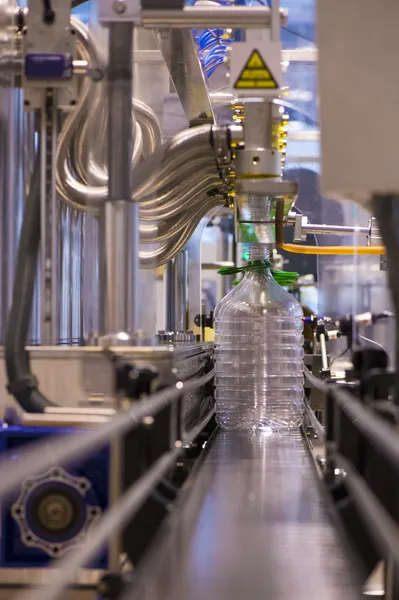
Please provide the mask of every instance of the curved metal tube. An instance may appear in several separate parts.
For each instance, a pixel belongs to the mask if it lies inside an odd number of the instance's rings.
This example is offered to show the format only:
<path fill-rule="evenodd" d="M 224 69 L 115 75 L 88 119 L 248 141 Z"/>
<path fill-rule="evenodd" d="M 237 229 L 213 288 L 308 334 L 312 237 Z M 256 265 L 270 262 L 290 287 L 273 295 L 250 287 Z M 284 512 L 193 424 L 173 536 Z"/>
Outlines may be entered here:
<path fill-rule="evenodd" d="M 224 202 L 223 197 L 212 197 L 202 203 L 198 202 L 198 208 L 190 217 L 187 224 L 181 232 L 177 232 L 173 238 L 164 243 L 158 248 L 152 251 L 144 251 L 140 250 L 140 267 L 146 269 L 151 269 L 163 265 L 175 257 L 186 244 L 203 217 L 212 207 L 221 206 Z"/>
<path fill-rule="evenodd" d="M 206 193 L 216 188 L 221 183 L 219 177 L 212 172 L 205 172 L 207 171 L 201 173 L 201 177 L 197 176 L 192 183 L 191 187 L 182 194 L 179 194 L 175 200 L 170 202 L 159 208 L 140 211 L 140 218 L 144 221 L 153 220 L 168 219 L 177 215 L 189 208 L 193 206 L 193 198 L 199 193 L 205 196 Z"/>
<path fill-rule="evenodd" d="M 222 196 L 208 196 L 206 192 L 217 191 L 221 184 L 211 146 L 211 126 L 207 125 L 183 131 L 161 146 L 161 129 L 155 113 L 143 102 L 134 99 L 132 105 L 134 136 L 135 141 L 132 164 L 134 171 L 134 185 L 132 201 L 140 203 L 140 243 L 155 244 L 157 249 L 140 252 L 141 268 L 152 268 L 163 264 L 175 256 L 186 243 L 203 216 L 213 207 L 225 203 Z M 102 83 L 94 83 L 88 79 L 82 79 L 79 103 L 75 111 L 66 118 L 59 137 L 57 157 L 57 190 L 63 203 L 81 212 L 96 208 L 108 198 L 107 152 L 106 148 L 107 108 Z M 72 23 L 77 33 L 77 43 L 78 57 L 92 65 L 104 68 L 105 61 L 98 53 L 96 45 L 87 28 L 78 20 L 73 18 Z M 96 143 L 89 143 L 91 122 L 95 125 Z"/>
<path fill-rule="evenodd" d="M 144 103 L 137 99 L 133 99 L 133 109 L 140 127 L 143 138 L 143 153 L 144 159 L 150 155 L 160 146 L 162 135 L 159 122 L 154 112 Z"/>
<path fill-rule="evenodd" d="M 80 92 L 80 100 L 76 110 L 66 118 L 59 139 L 57 155 L 57 189 L 63 202 L 75 209 L 85 210 L 87 206 L 105 201 L 108 193 L 107 185 L 105 132 L 106 128 L 106 104 L 103 100 L 102 85 L 84 78 Z M 133 100 L 133 116 L 137 111 L 137 119 L 133 118 L 135 144 L 133 154 L 132 168 L 136 168 L 144 158 L 154 152 L 161 139 L 160 125 L 154 112 L 142 102 Z M 77 33 L 77 48 L 79 58 L 87 61 L 90 65 L 103 66 L 103 62 L 98 53 L 89 31 L 78 19 L 73 18 L 72 23 Z M 99 138 L 92 148 L 88 148 L 89 112 Z"/>

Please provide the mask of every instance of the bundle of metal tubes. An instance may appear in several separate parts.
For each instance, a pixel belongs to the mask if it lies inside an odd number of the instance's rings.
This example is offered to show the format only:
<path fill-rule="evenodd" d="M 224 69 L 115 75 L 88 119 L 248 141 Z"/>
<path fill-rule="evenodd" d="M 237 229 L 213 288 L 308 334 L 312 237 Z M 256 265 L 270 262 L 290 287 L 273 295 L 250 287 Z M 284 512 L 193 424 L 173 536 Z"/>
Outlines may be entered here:
<path fill-rule="evenodd" d="M 224 203 L 223 183 L 219 175 L 211 144 L 211 126 L 205 126 L 182 132 L 161 146 L 161 130 L 156 116 L 148 106 L 134 98 L 132 105 L 134 144 L 132 167 L 134 174 L 134 185 L 132 201 L 140 204 L 140 243 L 155 246 L 149 250 L 140 250 L 140 263 L 142 268 L 155 268 L 168 262 L 184 247 L 202 218 L 213 208 Z M 63 203 L 73 211 L 98 215 L 99 206 L 107 200 L 108 193 L 107 154 L 107 104 L 104 83 L 96 82 L 87 77 L 82 80 L 78 106 L 65 120 L 59 137 L 57 156 L 57 191 Z M 78 57 L 102 71 L 103 61 L 86 27 L 78 19 L 73 19 L 73 25 L 77 33 L 77 43 Z"/>

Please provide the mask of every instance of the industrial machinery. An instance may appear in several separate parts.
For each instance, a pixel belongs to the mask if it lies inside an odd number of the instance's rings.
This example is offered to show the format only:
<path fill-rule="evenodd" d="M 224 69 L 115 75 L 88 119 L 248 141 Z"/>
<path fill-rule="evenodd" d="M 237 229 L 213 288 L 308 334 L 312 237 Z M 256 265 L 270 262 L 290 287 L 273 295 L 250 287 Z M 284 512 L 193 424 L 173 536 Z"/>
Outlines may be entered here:
<path fill-rule="evenodd" d="M 373 339 L 378 326 L 394 331 L 399 303 L 396 269 L 397 177 L 395 127 L 381 126 L 381 115 L 374 114 L 386 76 L 374 59 L 394 61 L 388 40 L 395 44 L 399 8 L 388 0 L 382 13 L 371 0 L 318 0 L 322 191 L 355 215 L 351 222 L 309 223 L 311 213 L 296 205 L 299 181 L 284 177 L 291 106 L 285 94 L 281 32 L 290 16 L 278 1 L 177 0 L 0 0 L 0 220 L 2 260 L 0 266 L 0 598 L 23 600 L 93 599 L 120 600 L 307 598 L 349 599 L 371 594 L 399 600 L 398 433 L 399 349 L 393 362 L 384 333 L 383 346 Z M 283 268 L 287 256 L 321 256 L 315 274 L 307 267 L 289 291 L 303 298 L 307 287 L 318 288 L 319 310 L 305 310 L 305 415 L 302 429 L 283 436 L 218 430 L 214 417 L 214 358 L 212 302 L 204 309 L 201 284 L 202 270 L 223 268 L 232 276 L 246 261 L 246 248 L 254 243 L 270 246 L 272 267 Z M 201 260 L 201 241 L 208 226 L 218 227 L 224 244 L 222 260 Z M 399 80 L 391 74 L 387 114 L 393 114 Z M 336 244 L 306 244 L 308 235 L 336 238 Z M 89 3 L 91 16 L 84 23 L 73 10 Z M 394 306 L 382 295 L 387 273 Z M 342 338 L 345 363 L 333 347 Z M 366 208 L 370 213 L 363 223 L 357 215 Z M 369 44 L 373 33 L 380 47 Z M 234 283 L 226 277 L 224 291 Z"/>

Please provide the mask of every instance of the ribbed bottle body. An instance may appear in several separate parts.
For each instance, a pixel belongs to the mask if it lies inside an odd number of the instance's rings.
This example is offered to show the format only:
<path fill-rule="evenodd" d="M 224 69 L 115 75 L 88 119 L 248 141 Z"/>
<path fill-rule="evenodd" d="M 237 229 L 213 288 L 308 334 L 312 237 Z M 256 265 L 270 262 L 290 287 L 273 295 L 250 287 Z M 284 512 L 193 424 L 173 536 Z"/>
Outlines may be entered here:
<path fill-rule="evenodd" d="M 298 302 L 282 288 L 276 284 L 269 272 L 264 273 L 247 272 L 240 284 L 218 304 L 215 310 L 216 372 L 216 403 L 217 419 L 220 426 L 227 429 L 263 429 L 271 432 L 292 430 L 300 426 L 303 414 L 303 335 L 302 310 Z"/>

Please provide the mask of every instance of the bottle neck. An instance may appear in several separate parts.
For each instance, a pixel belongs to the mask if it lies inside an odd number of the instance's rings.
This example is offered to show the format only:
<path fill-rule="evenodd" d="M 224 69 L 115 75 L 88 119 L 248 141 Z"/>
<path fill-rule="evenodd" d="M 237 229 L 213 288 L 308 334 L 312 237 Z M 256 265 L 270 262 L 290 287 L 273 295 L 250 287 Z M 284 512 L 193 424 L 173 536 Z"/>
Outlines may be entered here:
<path fill-rule="evenodd" d="M 269 246 L 265 244 L 253 244 L 249 249 L 249 261 L 262 260 L 269 260 L 270 258 L 270 253 Z"/>
<path fill-rule="evenodd" d="M 263 263 L 263 261 L 270 261 L 270 252 L 269 250 L 270 246 L 266 244 L 261 244 L 253 244 L 249 249 L 249 262 L 254 262 Z M 273 280 L 271 272 L 269 268 L 265 266 L 260 268 L 259 270 L 250 270 L 246 272 L 245 277 L 246 279 L 250 279 L 255 281 L 260 279 L 263 280 L 265 278 Z"/>

